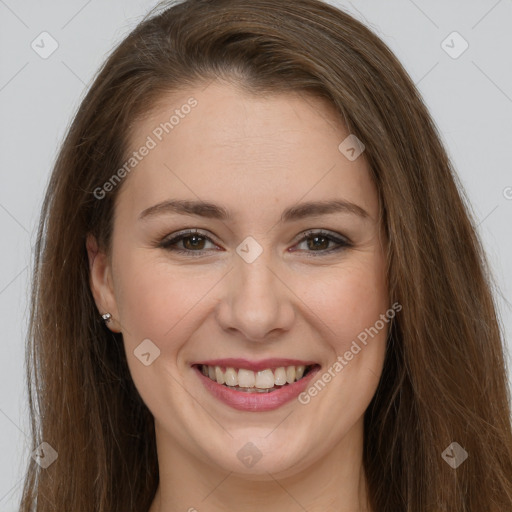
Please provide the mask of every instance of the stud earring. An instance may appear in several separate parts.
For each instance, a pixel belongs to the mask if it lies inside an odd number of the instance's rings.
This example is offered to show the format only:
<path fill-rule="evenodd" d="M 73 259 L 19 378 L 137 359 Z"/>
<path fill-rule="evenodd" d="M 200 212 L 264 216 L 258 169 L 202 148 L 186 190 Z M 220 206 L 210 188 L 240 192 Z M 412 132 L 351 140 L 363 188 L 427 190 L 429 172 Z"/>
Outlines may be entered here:
<path fill-rule="evenodd" d="M 102 317 L 105 322 L 106 323 L 107 323 L 111 320 L 112 316 L 110 313 L 105 313 L 107 314 L 103 314 Z"/>

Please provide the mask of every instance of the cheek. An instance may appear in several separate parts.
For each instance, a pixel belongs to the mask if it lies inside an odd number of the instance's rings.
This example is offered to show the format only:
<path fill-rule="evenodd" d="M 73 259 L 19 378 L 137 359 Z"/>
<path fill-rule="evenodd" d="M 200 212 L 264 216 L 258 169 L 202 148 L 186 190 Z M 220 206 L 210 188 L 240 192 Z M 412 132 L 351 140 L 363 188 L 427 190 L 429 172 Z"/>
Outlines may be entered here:
<path fill-rule="evenodd" d="M 384 265 L 382 259 L 371 254 L 367 254 L 352 263 L 341 266 L 335 270 L 329 270 L 328 277 L 320 279 L 306 277 L 297 282 L 300 286 L 298 294 L 303 300 L 309 310 L 313 312 L 318 326 L 324 340 L 329 342 L 330 346 L 337 354 L 341 354 L 350 348 L 352 341 L 367 329 L 371 328 L 389 308 L 389 304 Z"/>
<path fill-rule="evenodd" d="M 214 288 L 224 272 L 209 266 L 191 265 L 171 265 L 164 255 L 149 255 L 147 249 L 121 249 L 116 260 L 116 298 L 122 326 L 129 344 L 137 344 L 148 337 L 164 348 L 169 339 L 180 339 L 195 327 L 192 318 L 198 318 L 208 305 L 208 295 L 215 296 Z M 305 316 L 312 312 L 311 322 L 317 325 L 326 339 L 335 339 L 337 354 L 364 330 L 374 325 L 388 307 L 387 291 L 382 261 L 373 254 L 367 254 L 354 263 L 321 273 L 318 269 L 306 274 L 295 272 L 282 277 L 290 281 L 304 307 L 302 311 Z M 296 300 L 292 295 L 290 301 Z"/>
<path fill-rule="evenodd" d="M 197 271 L 199 267 L 194 268 L 176 267 L 160 255 L 149 255 L 147 249 L 131 249 L 117 258 L 116 295 L 117 303 L 125 340 L 127 347 L 133 348 L 144 339 L 149 338 L 163 351 L 176 350 L 180 347 L 171 341 L 185 339 L 194 329 L 193 318 L 208 304 L 208 292 L 218 279 L 217 273 Z"/>
<path fill-rule="evenodd" d="M 324 417 L 329 427 L 322 443 L 327 446 L 337 442 L 362 416 L 375 393 L 382 371 L 386 350 L 386 342 L 390 321 L 382 321 L 390 307 L 384 270 L 380 260 L 369 260 L 333 275 L 327 288 L 324 283 L 309 294 L 315 305 L 314 309 L 324 326 L 322 332 L 322 340 L 324 348 L 328 344 L 329 358 L 324 361 L 325 365 L 302 396 L 300 403 L 308 407 L 312 407 L 315 413 L 310 418 L 308 428 L 316 429 L 316 418 Z M 324 293 L 320 294 L 322 288 Z"/>
<path fill-rule="evenodd" d="M 340 344 L 340 351 L 349 349 L 345 346 L 354 340 L 367 329 L 372 327 L 388 309 L 388 298 L 386 284 L 381 273 L 377 274 L 362 268 L 359 272 L 354 272 L 345 279 L 340 294 L 337 298 L 338 310 L 338 316 L 343 323 L 339 327 L 344 335 L 340 338 L 345 342 Z"/>

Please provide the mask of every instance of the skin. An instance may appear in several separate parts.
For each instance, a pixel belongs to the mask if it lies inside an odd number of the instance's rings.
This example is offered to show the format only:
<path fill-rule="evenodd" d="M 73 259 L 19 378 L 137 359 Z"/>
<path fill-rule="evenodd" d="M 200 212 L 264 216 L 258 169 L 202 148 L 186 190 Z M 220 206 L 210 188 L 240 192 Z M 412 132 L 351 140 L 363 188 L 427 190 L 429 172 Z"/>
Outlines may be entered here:
<path fill-rule="evenodd" d="M 93 237 L 87 239 L 91 268 L 91 287 L 100 313 L 110 312 L 114 318 L 107 324 L 113 331 L 122 332 L 131 375 L 139 392 L 154 416 L 161 483 L 149 512 L 216 511 L 369 511 L 362 461 L 364 413 L 375 392 L 384 365 L 387 325 L 305 406 L 294 399 L 276 410 L 263 412 L 238 411 L 211 397 L 190 365 L 196 361 L 234 356 L 254 360 L 276 357 L 318 361 L 321 376 L 366 328 L 371 327 L 390 306 L 385 275 L 384 237 L 379 220 L 378 197 L 364 155 L 351 162 L 337 149 L 348 133 L 327 101 L 296 93 L 257 97 L 229 83 L 217 81 L 208 86 L 167 95 L 149 115 L 136 123 L 130 139 L 133 148 L 139 148 L 155 127 L 193 96 L 199 103 L 137 166 L 124 181 L 116 202 L 111 254 L 100 252 Z M 211 201 L 234 212 L 230 222 L 167 212 L 139 220 L 143 210 L 170 198 Z M 279 223 L 282 211 L 299 202 L 344 199 L 367 211 L 366 218 L 346 211 Z M 200 238 L 199 249 L 185 239 L 174 247 L 202 252 L 202 256 L 182 255 L 157 246 L 160 241 L 187 228 L 198 228 L 213 241 Z M 338 244 L 321 239 L 319 247 L 301 236 L 309 228 L 348 238 L 353 246 L 327 253 Z M 161 354 L 147 367 L 132 353 L 143 339 L 151 339 Z M 249 235 L 264 249 L 250 265 L 237 254 L 236 247 Z M 248 442 L 255 444 L 263 456 L 253 467 L 245 467 L 236 454 Z"/>

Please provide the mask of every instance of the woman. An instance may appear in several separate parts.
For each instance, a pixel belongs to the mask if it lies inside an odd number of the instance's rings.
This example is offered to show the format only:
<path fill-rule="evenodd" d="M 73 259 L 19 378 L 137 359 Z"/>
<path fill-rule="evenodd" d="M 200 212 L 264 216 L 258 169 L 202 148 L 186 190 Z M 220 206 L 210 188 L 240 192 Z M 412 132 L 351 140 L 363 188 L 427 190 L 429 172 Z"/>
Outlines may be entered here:
<path fill-rule="evenodd" d="M 30 393 L 36 453 L 27 474 L 21 509 L 83 511 L 266 510 L 407 511 L 512 511 L 512 435 L 503 349 L 485 259 L 445 151 L 421 98 L 400 64 L 379 39 L 352 17 L 318 0 L 295 1 L 188 0 L 149 16 L 122 42 L 105 63 L 80 108 L 63 145 L 48 188 L 39 232 L 29 341 Z M 42 463 L 46 452 L 53 454 L 51 464 Z"/>

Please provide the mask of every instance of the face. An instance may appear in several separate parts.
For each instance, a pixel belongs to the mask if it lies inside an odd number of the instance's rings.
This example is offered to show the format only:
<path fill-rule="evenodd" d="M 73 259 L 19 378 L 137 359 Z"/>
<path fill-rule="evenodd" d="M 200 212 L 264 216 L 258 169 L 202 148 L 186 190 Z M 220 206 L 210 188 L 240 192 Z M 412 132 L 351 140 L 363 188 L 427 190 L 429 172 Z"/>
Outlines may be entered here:
<path fill-rule="evenodd" d="M 111 329 L 122 332 L 130 371 L 139 392 L 155 419 L 158 443 L 178 447 L 196 461 L 242 474 L 291 474 L 330 454 L 339 443 L 362 432 L 362 417 L 376 389 L 382 369 L 389 319 L 383 236 L 379 220 L 378 197 L 363 153 L 356 159 L 349 140 L 339 147 L 348 135 L 329 103 L 306 95 L 292 94 L 257 97 L 228 84 L 216 82 L 203 89 L 192 89 L 164 97 L 155 111 L 135 125 L 130 144 L 140 157 L 124 179 L 117 197 L 111 254 L 92 258 L 92 288 L 101 312 L 112 312 Z M 248 462 L 251 457 L 261 458 L 257 465 Z M 175 114 L 171 127 L 161 128 Z M 89 251 L 92 255 L 95 243 L 89 239 Z"/>

